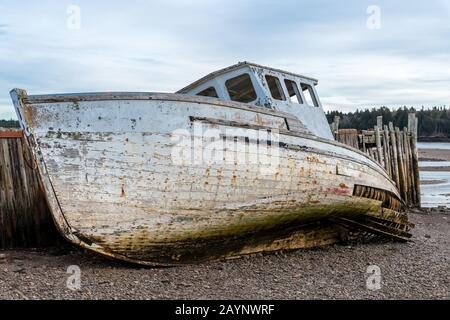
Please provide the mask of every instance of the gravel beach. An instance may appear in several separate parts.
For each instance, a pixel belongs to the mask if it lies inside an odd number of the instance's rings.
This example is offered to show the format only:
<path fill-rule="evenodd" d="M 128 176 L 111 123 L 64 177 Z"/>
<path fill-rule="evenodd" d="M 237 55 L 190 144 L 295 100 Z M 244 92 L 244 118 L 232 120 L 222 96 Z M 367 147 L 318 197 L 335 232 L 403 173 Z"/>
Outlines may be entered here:
<path fill-rule="evenodd" d="M 411 213 L 410 220 L 417 225 L 413 231 L 413 243 L 373 243 L 350 246 L 337 245 L 314 249 L 248 256 L 236 259 L 170 268 L 146 268 L 108 260 L 93 254 L 70 247 L 33 250 L 0 251 L 0 299 L 7 299 L 450 299 L 450 212 L 433 212 L 429 213 Z M 367 268 L 371 265 L 379 266 L 381 273 L 381 289 L 373 291 L 366 289 Z M 81 272 L 81 289 L 76 291 L 68 290 L 66 283 L 69 276 L 67 270 L 70 265 L 78 265 Z"/>

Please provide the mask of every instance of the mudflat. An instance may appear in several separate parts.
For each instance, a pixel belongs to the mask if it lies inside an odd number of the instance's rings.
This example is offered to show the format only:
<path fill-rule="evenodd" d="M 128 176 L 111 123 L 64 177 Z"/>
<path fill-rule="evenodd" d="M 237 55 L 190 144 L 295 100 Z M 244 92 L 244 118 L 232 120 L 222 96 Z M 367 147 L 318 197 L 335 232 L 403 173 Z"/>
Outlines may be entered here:
<path fill-rule="evenodd" d="M 419 161 L 450 161 L 450 150 L 444 149 L 420 149 L 418 150 L 419 156 Z"/>
<path fill-rule="evenodd" d="M 435 212 L 410 212 L 410 219 L 416 226 L 412 231 L 413 241 L 407 243 L 389 242 L 372 242 L 354 245 L 336 245 L 313 249 L 265 254 L 256 254 L 232 260 L 224 260 L 200 264 L 169 268 L 147 268 L 109 260 L 74 247 L 0 251 L 0 299 L 450 299 L 450 210 Z M 368 289 L 367 280 L 374 265 L 381 271 L 381 287 L 377 291 Z M 66 284 L 73 274 L 67 272 L 78 268 L 80 272 L 80 290 L 71 291 Z"/>

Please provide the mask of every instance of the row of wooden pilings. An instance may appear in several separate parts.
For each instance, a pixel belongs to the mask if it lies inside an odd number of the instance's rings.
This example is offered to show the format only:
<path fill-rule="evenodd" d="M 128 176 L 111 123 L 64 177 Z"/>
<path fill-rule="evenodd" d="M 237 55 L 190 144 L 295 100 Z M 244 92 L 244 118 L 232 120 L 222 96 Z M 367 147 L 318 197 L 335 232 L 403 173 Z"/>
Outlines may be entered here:
<path fill-rule="evenodd" d="M 45 195 L 29 150 L 26 146 L 23 135 L 21 130 L 0 130 L 0 248 L 27 247 L 36 247 L 56 244 L 61 239 L 56 229 L 45 199 Z"/>
<path fill-rule="evenodd" d="M 338 141 L 359 149 L 367 154 L 372 158 L 383 166 L 388 174 L 396 183 L 403 199 L 408 206 L 413 207 L 420 207 L 420 189 L 417 138 L 418 119 L 414 113 L 408 114 L 408 127 L 404 127 L 402 130 L 391 122 L 384 126 L 382 116 L 377 117 L 377 123 L 372 130 L 363 130 L 359 132 L 355 129 L 339 129 L 339 117 L 335 117 L 334 122 L 330 125 L 335 136 Z"/>

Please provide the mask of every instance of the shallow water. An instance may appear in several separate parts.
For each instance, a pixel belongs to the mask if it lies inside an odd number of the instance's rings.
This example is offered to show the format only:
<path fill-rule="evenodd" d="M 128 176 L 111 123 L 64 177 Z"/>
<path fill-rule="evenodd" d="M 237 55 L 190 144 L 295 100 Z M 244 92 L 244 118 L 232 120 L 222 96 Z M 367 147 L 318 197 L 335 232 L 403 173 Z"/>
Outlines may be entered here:
<path fill-rule="evenodd" d="M 444 149 L 449 150 L 450 148 L 450 143 L 444 142 L 418 142 L 417 145 L 418 149 Z"/>
<path fill-rule="evenodd" d="M 436 184 L 426 184 L 428 185 L 421 184 L 421 197 L 422 207 L 432 207 L 445 206 L 450 208 L 450 168 L 449 171 L 439 172 L 424 171 L 420 170 L 420 180 L 428 180 L 441 181 Z M 428 167 L 450 167 L 450 161 L 419 161 L 419 168 Z M 450 143 L 418 143 L 419 149 L 450 149 Z"/>
<path fill-rule="evenodd" d="M 419 168 L 424 167 L 450 167 L 450 161 L 420 161 L 419 164 Z"/>
<path fill-rule="evenodd" d="M 445 206 L 450 207 L 450 172 L 434 172 L 420 171 L 420 180 L 444 180 L 446 181 L 438 184 L 426 185 L 421 184 L 421 199 L 423 207 L 430 207 Z"/>

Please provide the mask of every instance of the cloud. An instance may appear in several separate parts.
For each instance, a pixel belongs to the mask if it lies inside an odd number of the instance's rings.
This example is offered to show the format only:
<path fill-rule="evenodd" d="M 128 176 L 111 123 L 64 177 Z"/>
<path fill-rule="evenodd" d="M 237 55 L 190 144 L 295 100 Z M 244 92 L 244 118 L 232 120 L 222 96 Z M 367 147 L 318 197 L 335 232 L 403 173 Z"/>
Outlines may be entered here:
<path fill-rule="evenodd" d="M 450 23 L 450 6 L 447 1 L 435 0 L 412 5 L 407 1 L 377 1 L 381 11 L 381 30 L 369 30 L 366 25 L 368 1 L 350 0 L 344 5 L 330 1 L 274 1 L 270 0 L 248 1 L 149 1 L 139 0 L 123 2 L 77 0 L 81 10 L 81 30 L 66 29 L 67 7 L 74 2 L 43 0 L 38 3 L 23 0 L 0 4 L 0 118 L 15 116 L 8 94 L 12 87 L 26 88 L 31 94 L 69 92 L 102 91 L 174 91 L 212 71 L 240 61 L 247 60 L 313 76 L 319 79 L 318 90 L 326 109 L 337 108 L 351 110 L 362 105 L 417 105 L 450 104 L 450 69 Z"/>
<path fill-rule="evenodd" d="M 5 35 L 7 32 L 8 24 L 1 24 L 0 22 L 0 36 Z"/>

